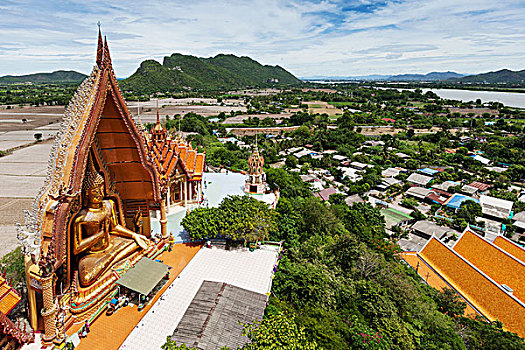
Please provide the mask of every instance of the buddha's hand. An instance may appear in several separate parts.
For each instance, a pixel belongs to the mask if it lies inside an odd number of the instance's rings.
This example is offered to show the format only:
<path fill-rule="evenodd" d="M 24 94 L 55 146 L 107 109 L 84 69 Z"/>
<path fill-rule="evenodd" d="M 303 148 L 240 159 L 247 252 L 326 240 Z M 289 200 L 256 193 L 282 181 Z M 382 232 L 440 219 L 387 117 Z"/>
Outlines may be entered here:
<path fill-rule="evenodd" d="M 147 238 L 143 235 L 136 233 L 133 236 L 133 238 L 139 246 L 143 249 L 147 249 L 149 246 L 149 242 Z"/>

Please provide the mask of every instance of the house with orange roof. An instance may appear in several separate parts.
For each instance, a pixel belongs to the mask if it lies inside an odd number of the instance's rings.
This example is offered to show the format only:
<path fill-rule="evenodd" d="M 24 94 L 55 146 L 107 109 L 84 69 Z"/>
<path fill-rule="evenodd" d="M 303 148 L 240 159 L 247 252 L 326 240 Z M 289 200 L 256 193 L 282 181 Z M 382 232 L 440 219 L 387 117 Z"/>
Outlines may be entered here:
<path fill-rule="evenodd" d="M 0 274 L 0 347 L 3 349 L 16 349 L 20 348 L 25 344 L 34 342 L 34 333 L 27 331 L 26 333 L 26 328 L 21 329 L 7 316 L 20 301 L 21 297 L 9 284 L 4 275 Z"/>
<path fill-rule="evenodd" d="M 21 296 L 10 286 L 8 282 L 3 275 L 0 275 L 0 312 L 6 315 L 10 313 L 13 308 L 20 302 Z"/>

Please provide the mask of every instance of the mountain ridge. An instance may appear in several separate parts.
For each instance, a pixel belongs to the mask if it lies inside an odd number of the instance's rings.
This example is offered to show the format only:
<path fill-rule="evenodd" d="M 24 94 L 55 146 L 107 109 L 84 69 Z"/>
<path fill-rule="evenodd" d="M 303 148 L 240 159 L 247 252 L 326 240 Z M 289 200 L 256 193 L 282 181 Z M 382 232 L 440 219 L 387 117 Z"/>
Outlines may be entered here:
<path fill-rule="evenodd" d="M 514 71 L 507 69 L 501 69 L 501 70 L 478 74 L 466 76 L 456 80 L 463 83 L 500 83 L 521 84 L 525 84 L 525 69 L 518 71 Z"/>
<path fill-rule="evenodd" d="M 8 84 L 27 83 L 79 83 L 87 77 L 87 75 L 71 70 L 58 70 L 50 73 L 36 73 L 16 76 L 14 75 L 8 75 L 0 77 L 0 83 Z"/>
<path fill-rule="evenodd" d="M 513 84 L 525 84 L 525 70 L 515 71 L 507 69 L 500 69 L 500 70 L 476 74 L 460 74 L 452 71 L 442 72 L 432 72 L 425 74 L 410 73 L 395 75 L 381 75 L 377 74 L 362 76 L 320 76 L 304 77 L 301 79 L 309 81 L 315 80 L 340 81 L 408 81 L 414 82 L 431 81 L 470 83 Z"/>
<path fill-rule="evenodd" d="M 425 74 L 414 73 L 410 73 L 395 75 L 374 74 L 361 76 L 318 76 L 303 78 L 305 80 L 364 80 L 373 81 L 377 80 L 392 81 L 440 81 L 447 80 L 453 78 L 463 77 L 466 75 L 450 71 L 445 72 L 432 72 Z"/>
<path fill-rule="evenodd" d="M 451 79 L 460 78 L 465 75 L 450 71 L 445 72 L 432 72 L 425 74 L 403 74 L 390 76 L 387 80 L 408 81 L 441 81 Z"/>
<path fill-rule="evenodd" d="M 239 57 L 231 54 L 219 54 L 213 57 L 205 58 L 177 53 L 168 56 L 164 56 L 162 64 L 154 60 L 146 60 L 142 62 L 137 70 L 129 77 L 120 82 L 123 91 L 131 91 L 135 93 L 149 93 L 171 91 L 186 89 L 229 89 L 244 88 L 254 86 L 260 87 L 277 85 L 293 85 L 302 82 L 297 78 L 280 66 L 263 65 L 256 61 L 246 56 Z"/>

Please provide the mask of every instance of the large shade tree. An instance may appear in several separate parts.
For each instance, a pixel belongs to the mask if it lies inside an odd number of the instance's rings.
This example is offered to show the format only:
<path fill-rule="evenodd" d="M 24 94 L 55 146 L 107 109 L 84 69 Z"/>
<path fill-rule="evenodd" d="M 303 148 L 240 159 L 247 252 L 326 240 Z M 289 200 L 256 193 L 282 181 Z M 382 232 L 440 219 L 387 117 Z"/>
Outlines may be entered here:
<path fill-rule="evenodd" d="M 229 196 L 223 200 L 218 208 L 198 208 L 192 211 L 185 216 L 181 223 L 191 238 L 197 240 L 221 237 L 235 240 L 254 241 L 266 239 L 275 228 L 275 214 L 273 210 L 269 209 L 268 205 L 249 196 Z"/>

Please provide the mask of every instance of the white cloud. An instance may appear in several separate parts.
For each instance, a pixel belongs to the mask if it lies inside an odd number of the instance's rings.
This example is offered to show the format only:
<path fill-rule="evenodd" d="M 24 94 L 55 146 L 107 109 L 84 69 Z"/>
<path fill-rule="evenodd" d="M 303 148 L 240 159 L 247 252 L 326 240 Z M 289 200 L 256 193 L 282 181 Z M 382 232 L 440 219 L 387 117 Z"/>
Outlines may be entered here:
<path fill-rule="evenodd" d="M 143 59 L 152 58 L 162 61 L 163 56 L 176 52 L 208 57 L 220 53 L 230 53 L 249 56 L 265 64 L 279 64 L 300 76 L 319 75 L 357 75 L 377 73 L 424 72 L 435 70 L 453 70 L 461 72 L 479 72 L 503 68 L 522 69 L 525 55 L 525 6 L 522 1 L 507 1 L 499 2 L 484 0 L 461 2 L 454 0 L 411 0 L 385 3 L 380 6 L 370 1 L 317 1 L 313 2 L 265 0 L 245 1 L 236 0 L 148 1 L 129 0 L 125 2 L 95 1 L 45 1 L 5 1 L 0 7 L 0 29 L 3 34 L 0 40 L 0 74 L 19 74 L 60 69 L 74 69 L 88 73 L 94 63 L 97 21 L 101 20 L 103 30 L 108 36 L 117 75 L 126 76 L 134 72 Z M 351 5 L 356 5 L 356 11 L 343 11 Z M 362 5 L 369 7 L 363 12 Z"/>

